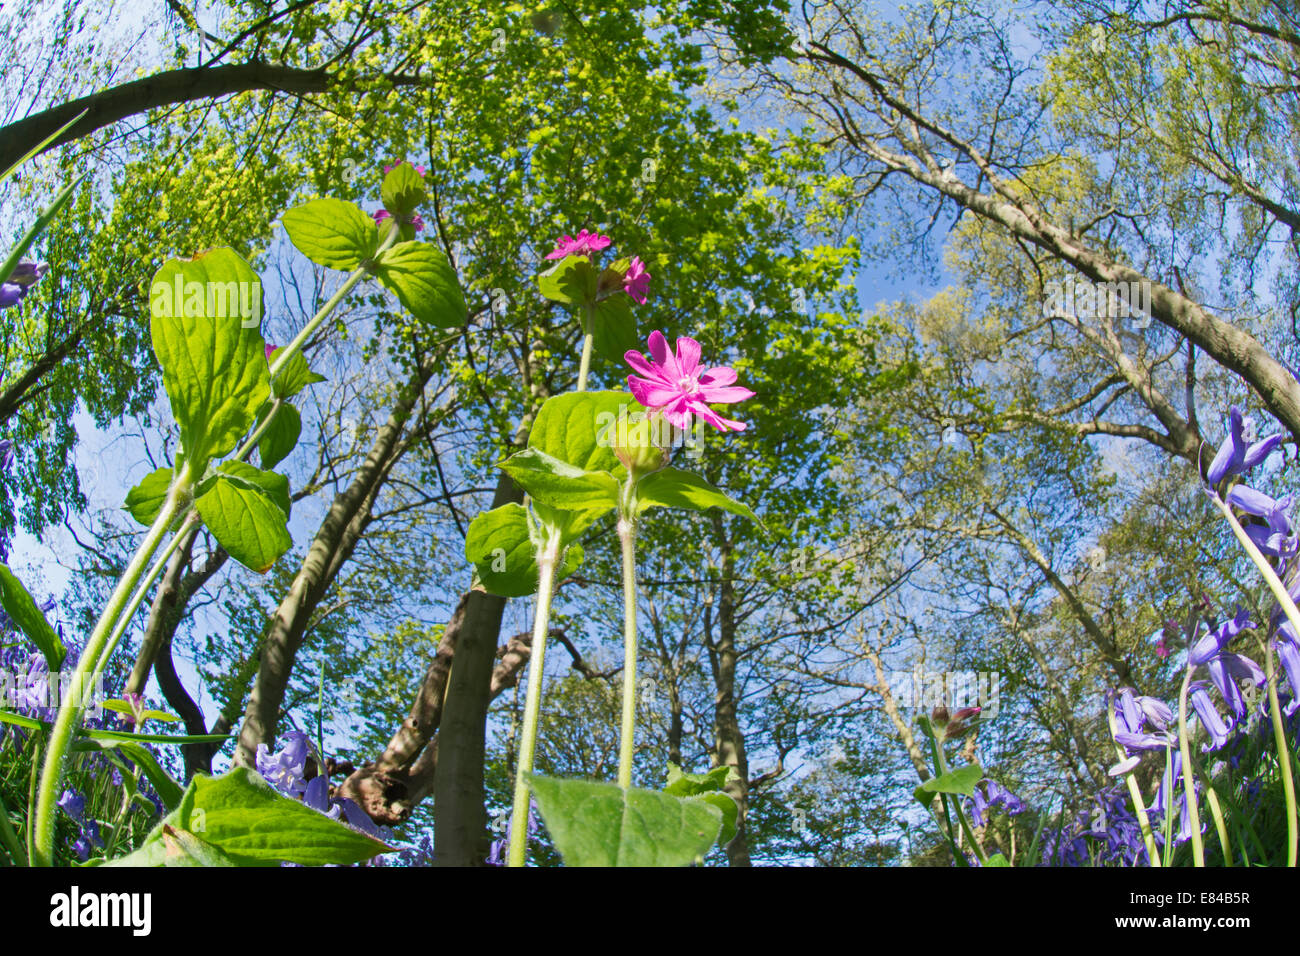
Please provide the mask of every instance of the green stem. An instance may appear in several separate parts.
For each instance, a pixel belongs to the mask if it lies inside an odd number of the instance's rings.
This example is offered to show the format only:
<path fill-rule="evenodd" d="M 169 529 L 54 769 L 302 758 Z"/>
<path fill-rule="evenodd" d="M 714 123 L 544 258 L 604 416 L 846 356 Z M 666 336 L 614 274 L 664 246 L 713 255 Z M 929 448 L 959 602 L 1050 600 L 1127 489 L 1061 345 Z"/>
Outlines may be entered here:
<path fill-rule="evenodd" d="M 1144 844 L 1148 854 L 1149 866 L 1157 868 L 1161 865 L 1144 800 L 1134 774 L 1130 771 L 1124 775 L 1132 803 L 1139 822 Z M 1108 700 L 1107 705 L 1108 724 L 1118 759 L 1121 763 L 1128 758 L 1124 748 L 1113 740 L 1117 730 L 1113 700 Z"/>
<path fill-rule="evenodd" d="M 1206 797 L 1224 858 L 1224 865 L 1229 868 L 1234 866 L 1229 838 L 1220 803 L 1210 777 L 1206 772 L 1199 759 L 1195 759 L 1194 764 L 1197 774 L 1202 780 Z"/>
<path fill-rule="evenodd" d="M 53 862 L 55 811 L 58 793 L 72 736 L 84 712 L 87 689 L 91 685 L 86 678 L 97 672 L 106 645 L 141 578 L 179 511 L 192 494 L 193 480 L 187 464 L 171 489 L 157 517 L 116 587 L 88 640 L 72 678 L 73 693 L 63 695 L 46 750 L 36 801 L 32 866 L 51 866 Z"/>
<path fill-rule="evenodd" d="M 0 839 L 16 866 L 27 866 L 27 856 L 8 816 L 8 808 L 0 798 Z"/>
<path fill-rule="evenodd" d="M 592 330 L 593 312 L 593 306 L 583 306 L 582 327 L 584 338 L 577 386 L 576 391 L 585 391 L 591 362 L 594 340 L 594 335 Z"/>
<path fill-rule="evenodd" d="M 284 399 L 276 397 L 273 402 L 271 407 L 266 416 L 235 454 L 234 459 L 245 462 L 284 404 Z"/>
<path fill-rule="evenodd" d="M 291 357 L 301 349 L 314 332 L 360 281 L 372 273 L 364 264 L 351 273 L 346 281 L 280 353 L 270 365 L 270 377 L 274 379 Z M 376 250 L 375 259 L 394 245 L 398 237 L 399 229 L 392 228 Z"/>
<path fill-rule="evenodd" d="M 1276 675 L 1273 641 L 1266 641 L 1265 664 L 1266 681 L 1269 697 L 1269 707 L 1275 742 L 1278 752 L 1279 772 L 1281 776 L 1287 813 L 1288 842 L 1287 847 L 1287 866 L 1294 868 L 1297 864 L 1297 811 L 1295 787 L 1290 758 L 1290 751 L 1281 714 L 1281 710 L 1276 687 Z"/>
<path fill-rule="evenodd" d="M 533 768 L 540 712 L 546 644 L 549 633 L 549 619 L 555 572 L 560 550 L 559 537 L 553 534 L 538 555 L 539 575 L 538 604 L 534 620 L 528 676 L 528 685 L 516 777 L 507 864 L 511 867 L 526 866 L 530 793 L 528 778 Z"/>
<path fill-rule="evenodd" d="M 1272 641 L 1266 641 L 1265 658 L 1271 717 L 1287 809 L 1288 845 L 1288 866 L 1295 867 L 1297 863 L 1297 850 L 1300 834 L 1297 830 L 1297 812 L 1294 780 L 1292 774 L 1289 748 L 1281 716 L 1274 678 L 1275 672 Z M 1296 633 L 1300 636 L 1300 612 L 1275 571 L 1244 530 L 1228 504 L 1215 494 L 1212 499 L 1228 521 L 1236 537 L 1259 570 Z"/>
<path fill-rule="evenodd" d="M 1189 737 L 1186 719 L 1187 701 L 1191 679 L 1194 667 L 1188 666 L 1180 689 L 1179 700 L 1179 744 L 1182 761 L 1182 773 L 1185 795 L 1187 802 L 1195 866 L 1202 869 L 1205 865 L 1203 841 L 1201 833 L 1199 812 L 1194 785 L 1194 770 L 1190 753 Z M 1169 800 L 1172 805 L 1172 786 Z"/>
<path fill-rule="evenodd" d="M 618 520 L 618 534 L 621 542 L 624 607 L 624 660 L 622 718 L 618 782 L 621 787 L 628 788 L 632 787 L 632 767 L 635 750 L 637 645 L 636 614 L 636 559 L 635 548 L 636 532 L 635 519 L 626 513 Z M 629 475 L 628 481 L 629 489 L 635 479 L 635 475 Z"/>
<path fill-rule="evenodd" d="M 970 843 L 972 849 L 982 865 L 986 865 L 988 861 L 986 853 L 980 843 L 976 838 L 972 827 L 962 806 L 960 798 L 954 796 L 952 803 L 960 825 Z M 942 744 L 935 739 L 935 752 L 941 775 L 945 775 L 950 772 L 943 750 Z"/>

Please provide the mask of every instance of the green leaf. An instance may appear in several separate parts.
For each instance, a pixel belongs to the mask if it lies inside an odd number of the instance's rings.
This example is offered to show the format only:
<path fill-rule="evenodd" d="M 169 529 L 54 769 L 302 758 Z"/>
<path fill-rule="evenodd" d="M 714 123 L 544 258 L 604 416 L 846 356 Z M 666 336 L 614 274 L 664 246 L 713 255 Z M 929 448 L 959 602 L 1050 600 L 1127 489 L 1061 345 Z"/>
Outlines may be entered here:
<path fill-rule="evenodd" d="M 628 392 L 614 391 L 594 392 L 571 392 L 549 398 L 540 409 L 529 436 L 528 447 L 585 471 L 619 472 L 622 467 L 613 449 L 619 434 L 620 420 L 627 421 L 644 410 Z"/>
<path fill-rule="evenodd" d="M 376 276 L 383 285 L 395 294 L 403 306 L 417 319 L 439 328 L 453 328 L 466 324 L 468 312 L 456 275 L 444 253 L 429 243 L 414 241 L 400 243 L 383 253 L 378 260 Z"/>
<path fill-rule="evenodd" d="M 275 397 L 283 399 L 292 398 L 309 385 L 326 380 L 325 376 L 312 372 L 303 354 L 299 351 L 292 354 L 271 382 L 272 393 Z M 268 358 L 268 365 L 275 362 L 284 350 L 283 346 L 276 349 Z"/>
<path fill-rule="evenodd" d="M 29 592 L 7 566 L 0 564 L 0 604 L 10 618 L 42 653 L 52 673 L 59 671 L 66 656 L 66 650 L 56 631 L 51 626 Z"/>
<path fill-rule="evenodd" d="M 219 248 L 202 253 L 190 260 L 168 260 L 155 275 L 150 294 L 152 344 L 163 371 L 164 386 L 181 435 L 183 454 L 196 474 L 201 474 L 209 460 L 228 454 L 248 430 L 270 391 L 264 341 L 259 330 L 262 313 L 262 287 L 259 279 L 245 261 L 228 248 Z"/>
<path fill-rule="evenodd" d="M 46 149 L 49 145 L 70 128 L 77 123 L 87 115 L 89 108 L 85 108 L 61 127 L 50 134 L 11 165 L 0 174 L 0 183 L 2 183 L 14 173 L 19 167 Z"/>
<path fill-rule="evenodd" d="M 726 766 L 716 767 L 703 774 L 684 773 L 676 764 L 669 762 L 668 783 L 663 792 L 677 796 L 694 796 L 706 793 L 723 791 L 729 779 L 738 778 L 738 773 L 734 767 Z"/>
<path fill-rule="evenodd" d="M 702 511 L 711 507 L 718 507 L 761 524 L 757 516 L 744 504 L 736 501 L 699 476 L 676 468 L 666 467 L 645 477 L 637 484 L 638 513 L 654 506 L 697 511 Z"/>
<path fill-rule="evenodd" d="M 684 773 L 677 765 L 669 762 L 668 783 L 663 792 L 669 795 L 703 800 L 718 808 L 722 815 L 722 829 L 717 841 L 720 846 L 726 846 L 736 836 L 739 813 L 739 805 L 733 797 L 723 791 L 728 781 L 740 778 L 735 767 L 725 766 L 717 767 L 703 774 Z"/>
<path fill-rule="evenodd" d="M 720 809 L 702 800 L 677 797 L 655 791 L 633 788 L 627 790 L 612 784 L 531 776 L 530 783 L 549 833 L 568 866 L 685 866 L 701 858 L 715 842 L 723 823 Z"/>
<path fill-rule="evenodd" d="M 174 474 L 174 468 L 168 466 L 156 470 L 144 478 L 141 483 L 130 490 L 125 498 L 125 509 L 141 524 L 148 527 L 156 520 L 166 500 Z"/>
<path fill-rule="evenodd" d="M 622 364 L 626 351 L 640 351 L 641 346 L 630 298 L 624 294 L 618 294 L 597 303 L 592 318 L 593 345 L 596 352 L 608 360 Z"/>
<path fill-rule="evenodd" d="M 975 786 L 985 776 L 979 764 L 969 764 L 958 769 L 927 780 L 917 789 L 930 794 L 939 793 L 955 794 L 969 797 L 973 796 Z"/>
<path fill-rule="evenodd" d="M 38 237 L 69 202 L 77 186 L 81 184 L 83 176 L 63 188 L 47 208 L 39 214 L 36 220 L 16 246 L 12 248 L 0 267 L 0 282 L 7 280 L 13 273 L 24 256 Z"/>
<path fill-rule="evenodd" d="M 1010 867 L 1010 863 L 1002 853 L 998 852 L 989 856 L 984 866 L 991 867 Z"/>
<path fill-rule="evenodd" d="M 401 162 L 386 174 L 381 186 L 381 200 L 385 208 L 400 222 L 410 217 L 420 205 L 429 200 L 423 179 L 409 162 Z"/>
<path fill-rule="evenodd" d="M 298 444 L 301 434 L 301 416 L 295 407 L 284 402 L 259 440 L 258 446 L 261 468 L 269 470 L 275 467 L 289 455 Z"/>
<path fill-rule="evenodd" d="M 328 268 L 349 271 L 358 268 L 362 262 L 375 256 L 379 241 L 375 220 L 352 203 L 332 198 L 313 200 L 284 212 L 280 219 L 293 245 L 313 262 Z"/>
<path fill-rule="evenodd" d="M 739 803 L 730 795 L 723 792 L 709 792 L 690 799 L 699 800 L 710 804 L 719 810 L 722 818 L 722 826 L 716 842 L 720 846 L 724 847 L 734 839 L 738 831 Z"/>
<path fill-rule="evenodd" d="M 101 706 L 105 709 L 111 710 L 134 718 L 136 712 L 128 701 L 117 699 L 102 701 Z M 152 720 L 164 722 L 179 722 L 181 718 L 167 712 L 150 709 L 141 711 L 140 718 L 141 722 L 148 720 Z"/>
<path fill-rule="evenodd" d="M 110 865 L 162 865 L 168 829 L 192 835 L 225 856 L 236 865 L 271 865 L 284 861 L 305 865 L 352 864 L 391 850 L 388 846 L 275 791 L 256 773 L 247 768 L 237 768 L 218 778 L 199 775 L 194 778 L 177 807 L 151 832 L 137 852 Z"/>
<path fill-rule="evenodd" d="M 79 752 L 104 752 L 112 750 L 118 750 L 139 766 L 152 785 L 165 806 L 170 809 L 176 808 L 181 801 L 183 793 L 182 787 L 162 769 L 154 756 L 140 743 L 128 740 L 112 740 L 87 737 L 79 737 L 72 744 L 72 750 Z"/>
<path fill-rule="evenodd" d="M 501 467 L 529 494 L 546 505 L 567 510 L 580 511 L 600 509 L 602 513 L 617 505 L 619 497 L 619 482 L 606 471 L 585 471 L 534 448 L 529 448 L 517 453 L 503 463 Z"/>
<path fill-rule="evenodd" d="M 76 734 L 100 740 L 122 740 L 152 743 L 182 745 L 192 743 L 206 743 L 223 742 L 229 740 L 234 735 L 164 735 L 80 728 Z M 34 730 L 52 730 L 51 723 L 0 709 L 0 723 L 6 723 Z"/>
<path fill-rule="evenodd" d="M 537 562 L 538 541 L 531 537 L 526 509 L 519 504 L 510 503 L 479 515 L 471 523 L 466 536 L 465 556 L 474 566 L 484 587 L 491 593 L 505 597 L 520 597 L 537 592 L 540 572 Z M 574 545 L 567 548 L 556 576 L 558 582 L 578 567 L 583 559 L 582 549 Z"/>
<path fill-rule="evenodd" d="M 554 266 L 538 276 L 539 289 L 546 298 L 555 302 L 576 307 L 594 303 L 596 295 L 599 276 L 588 258 L 582 255 L 570 255 L 561 260 Z"/>
<path fill-rule="evenodd" d="M 287 479 L 272 472 L 261 471 L 242 462 L 226 462 L 219 471 L 200 486 L 196 507 L 202 519 L 221 545 L 240 563 L 259 573 L 265 573 L 293 543 L 286 526 L 290 505 Z"/>

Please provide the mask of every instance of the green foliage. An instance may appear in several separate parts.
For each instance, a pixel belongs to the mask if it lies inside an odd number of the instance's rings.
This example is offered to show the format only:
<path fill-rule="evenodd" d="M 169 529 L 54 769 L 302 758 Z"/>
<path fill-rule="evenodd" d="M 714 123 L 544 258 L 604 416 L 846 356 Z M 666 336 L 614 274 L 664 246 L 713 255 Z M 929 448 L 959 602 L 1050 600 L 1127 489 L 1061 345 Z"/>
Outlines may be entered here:
<path fill-rule="evenodd" d="M 444 253 L 428 243 L 411 241 L 399 243 L 386 251 L 376 259 L 375 275 L 384 286 L 395 294 L 406 310 L 418 320 L 439 328 L 455 328 L 467 322 L 468 312 L 455 273 Z"/>
<path fill-rule="evenodd" d="M 229 249 L 215 249 L 186 261 L 171 259 L 158 270 L 151 288 L 151 327 L 154 350 L 163 371 L 164 384 L 180 433 L 182 449 L 177 462 L 184 460 L 196 476 L 202 474 L 210 460 L 227 454 L 247 432 L 271 390 L 264 343 L 259 328 L 262 312 L 262 282 L 242 258 Z"/>
<path fill-rule="evenodd" d="M 579 780 L 560 780 L 535 776 L 529 781 L 548 830 L 568 866 L 685 866 L 699 860 L 719 836 L 723 814 L 709 802 L 635 788 L 625 790 L 616 785 Z"/>
<path fill-rule="evenodd" d="M 286 211 L 280 219 L 294 246 L 313 262 L 328 268 L 351 271 L 375 255 L 379 244 L 378 234 L 374 220 L 353 203 L 331 198 L 314 200 Z"/>
<path fill-rule="evenodd" d="M 177 807 L 154 829 L 136 851 L 107 865 L 117 866 L 215 865 L 268 866 L 284 862 L 312 865 L 356 863 L 389 849 L 382 843 L 275 791 L 255 771 L 238 767 L 218 778 L 197 776 L 186 790 Z"/>
<path fill-rule="evenodd" d="M 7 566 L 0 564 L 0 604 L 9 617 L 43 654 L 51 672 L 58 672 L 66 655 L 66 650 L 58 635 L 48 622 L 33 598 L 18 578 L 14 576 Z"/>

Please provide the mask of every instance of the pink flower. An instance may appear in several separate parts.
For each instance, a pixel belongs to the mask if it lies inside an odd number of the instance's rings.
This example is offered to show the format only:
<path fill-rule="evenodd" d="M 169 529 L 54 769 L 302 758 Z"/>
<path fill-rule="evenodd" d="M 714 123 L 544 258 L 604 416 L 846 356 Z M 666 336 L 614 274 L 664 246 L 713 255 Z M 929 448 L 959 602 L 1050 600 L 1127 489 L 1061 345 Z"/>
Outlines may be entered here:
<path fill-rule="evenodd" d="M 270 360 L 273 354 L 278 347 L 274 345 L 267 343 L 265 346 L 265 354 L 268 361 Z"/>
<path fill-rule="evenodd" d="M 406 160 L 402 160 L 402 161 L 384 166 L 383 171 L 385 175 L 403 163 L 410 162 Z M 422 177 L 426 174 L 425 166 L 412 164 L 416 172 Z"/>
<path fill-rule="evenodd" d="M 411 216 L 407 223 L 412 226 L 417 233 L 423 230 L 425 224 L 421 216 L 417 213 Z M 372 214 L 377 225 L 381 224 L 386 220 L 392 218 L 391 214 L 385 209 L 381 209 Z"/>
<path fill-rule="evenodd" d="M 638 304 L 644 304 L 646 300 L 646 294 L 651 276 L 647 273 L 644 263 L 637 256 L 633 256 L 623 280 L 624 291 Z"/>
<path fill-rule="evenodd" d="M 737 374 L 731 367 L 715 367 L 700 371 L 701 346 L 696 340 L 684 336 L 678 338 L 675 355 L 669 351 L 665 337 L 656 329 L 648 338 L 652 361 L 648 362 L 642 354 L 632 349 L 625 353 L 625 359 L 632 368 L 646 377 L 628 376 L 628 385 L 636 400 L 652 412 L 661 412 L 670 424 L 681 429 L 689 429 L 692 415 L 696 415 L 720 431 L 745 430 L 747 424 L 721 418 L 708 405 L 712 403 L 732 404 L 755 396 L 748 388 L 734 386 Z"/>
<path fill-rule="evenodd" d="M 555 249 L 545 257 L 547 260 L 562 259 L 570 255 L 584 255 L 590 257 L 595 253 L 608 247 L 612 240 L 608 237 L 594 233 L 590 233 L 583 228 L 575 238 L 565 235 L 558 240 Z"/>

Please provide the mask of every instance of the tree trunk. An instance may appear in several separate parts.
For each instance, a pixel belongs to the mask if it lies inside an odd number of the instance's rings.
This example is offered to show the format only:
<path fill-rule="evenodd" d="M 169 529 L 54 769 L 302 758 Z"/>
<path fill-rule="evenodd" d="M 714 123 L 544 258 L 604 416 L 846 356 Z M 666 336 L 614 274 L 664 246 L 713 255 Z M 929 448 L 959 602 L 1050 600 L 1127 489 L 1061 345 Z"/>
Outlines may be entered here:
<path fill-rule="evenodd" d="M 712 520 L 717 540 L 721 542 L 722 561 L 717 620 L 718 639 L 710 647 L 716 688 L 715 711 L 715 765 L 735 768 L 738 778 L 728 781 L 724 790 L 739 804 L 736 835 L 726 848 L 729 864 L 734 867 L 747 867 L 751 865 L 747 842 L 746 820 L 749 795 L 749 770 L 743 733 L 739 721 L 735 690 L 737 655 L 735 642 L 736 616 L 734 581 L 735 563 L 732 544 L 726 533 L 722 518 L 714 513 Z"/>
<path fill-rule="evenodd" d="M 476 587 L 462 596 L 463 622 L 456 639 L 455 656 L 450 672 L 438 736 L 437 772 L 434 778 L 435 824 L 435 866 L 483 866 L 491 847 L 485 805 L 484 760 L 487 715 L 498 639 L 506 600 Z M 496 487 L 492 508 L 523 501 L 523 493 L 503 471 Z"/>

